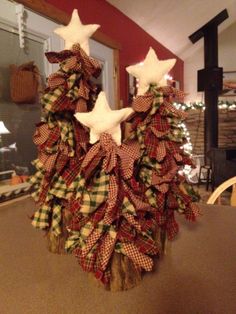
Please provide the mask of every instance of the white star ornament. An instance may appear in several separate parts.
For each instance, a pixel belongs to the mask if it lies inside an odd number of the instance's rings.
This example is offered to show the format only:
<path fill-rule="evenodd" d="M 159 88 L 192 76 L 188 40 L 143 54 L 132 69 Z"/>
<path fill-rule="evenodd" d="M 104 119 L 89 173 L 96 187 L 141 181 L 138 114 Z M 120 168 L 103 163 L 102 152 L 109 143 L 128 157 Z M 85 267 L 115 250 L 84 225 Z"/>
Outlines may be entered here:
<path fill-rule="evenodd" d="M 106 97 L 105 92 L 100 92 L 96 101 L 94 108 L 91 112 L 83 113 L 77 113 L 74 115 L 79 122 L 86 126 L 90 129 L 90 143 L 93 144 L 99 140 L 102 133 L 106 133 L 110 134 L 118 146 L 122 145 L 121 144 L 121 130 L 120 123 L 127 119 L 130 114 L 134 112 L 132 108 L 125 108 L 118 110 L 111 110 L 107 101 Z"/>
<path fill-rule="evenodd" d="M 157 84 L 159 87 L 167 85 L 166 81 L 165 76 L 171 69 L 176 63 L 176 59 L 159 60 L 154 50 L 150 47 L 149 51 L 145 58 L 144 62 L 126 68 L 127 72 L 136 77 L 139 81 L 138 95 L 144 95 L 149 88 L 149 84 Z"/>
<path fill-rule="evenodd" d="M 72 15 L 71 19 L 68 25 L 66 26 L 61 27 L 54 30 L 55 33 L 65 40 L 65 49 L 71 49 L 73 45 L 79 43 L 81 47 L 87 54 L 89 56 L 90 51 L 89 50 L 89 45 L 88 40 L 92 35 L 100 26 L 101 25 L 93 24 L 83 25 L 81 22 L 77 9 L 74 9 Z"/>

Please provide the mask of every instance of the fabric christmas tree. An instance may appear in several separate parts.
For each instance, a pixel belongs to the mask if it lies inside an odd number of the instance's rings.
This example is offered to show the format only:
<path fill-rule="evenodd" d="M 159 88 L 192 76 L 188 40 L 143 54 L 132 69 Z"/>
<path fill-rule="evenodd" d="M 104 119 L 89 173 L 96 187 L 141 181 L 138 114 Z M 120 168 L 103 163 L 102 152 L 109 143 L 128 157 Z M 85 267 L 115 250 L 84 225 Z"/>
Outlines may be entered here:
<path fill-rule="evenodd" d="M 79 34 L 85 32 L 86 36 L 82 38 L 82 42 L 74 43 L 70 50 L 65 50 L 59 53 L 53 52 L 46 53 L 46 57 L 50 63 L 59 63 L 59 70 L 48 77 L 46 90 L 41 100 L 42 108 L 42 115 L 41 122 L 37 125 L 35 134 L 33 140 L 38 149 L 38 157 L 33 163 L 38 171 L 31 177 L 30 182 L 33 186 L 34 192 L 32 195 L 39 207 L 32 217 L 32 223 L 34 227 L 49 231 L 50 229 L 51 242 L 55 242 L 53 248 L 53 243 L 49 244 L 51 250 L 60 252 L 64 250 L 64 239 L 67 235 L 66 224 L 70 218 L 70 213 L 68 210 L 68 201 L 73 193 L 72 184 L 80 168 L 84 156 L 88 149 L 88 131 L 75 119 L 74 114 L 77 112 L 86 112 L 93 108 L 96 97 L 96 86 L 89 80 L 93 77 L 98 77 L 101 70 L 100 64 L 96 60 L 92 58 L 81 48 L 91 35 L 98 26 L 90 25 L 85 26 L 81 24 L 76 10 L 75 9 L 70 24 L 78 28 L 78 22 L 82 30 Z M 57 243 L 62 237 L 62 243 Z M 88 45 L 85 46 L 88 51 Z"/>
<path fill-rule="evenodd" d="M 170 86 L 167 86 L 164 76 L 174 66 L 175 59 L 159 61 L 154 51 L 151 47 L 142 66 L 138 65 L 128 67 L 127 71 L 135 76 L 139 81 L 138 95 L 134 100 L 132 106 L 135 112 L 131 120 L 131 140 L 137 139 L 140 145 L 141 151 L 141 158 L 137 161 L 136 178 L 144 190 L 150 205 L 156 208 L 156 219 L 159 227 L 163 232 L 167 234 L 169 240 L 173 240 L 178 231 L 178 225 L 175 220 L 174 214 L 177 212 L 185 215 L 186 219 L 194 221 L 199 214 L 199 209 L 197 205 L 192 202 L 192 198 L 187 192 L 185 187 L 186 181 L 184 176 L 180 175 L 180 171 L 186 165 L 194 166 L 188 154 L 184 151 L 183 146 L 186 142 L 183 129 L 181 126 L 182 121 L 186 118 L 186 113 L 177 109 L 173 104 L 174 101 L 183 101 L 184 93 Z"/>

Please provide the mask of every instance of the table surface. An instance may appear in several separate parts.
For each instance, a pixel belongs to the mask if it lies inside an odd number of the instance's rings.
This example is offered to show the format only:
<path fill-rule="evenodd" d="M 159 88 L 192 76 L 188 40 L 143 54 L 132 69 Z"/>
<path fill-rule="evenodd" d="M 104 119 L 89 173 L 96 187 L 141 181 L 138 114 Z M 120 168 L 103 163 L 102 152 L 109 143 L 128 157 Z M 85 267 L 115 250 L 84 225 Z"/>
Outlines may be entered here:
<path fill-rule="evenodd" d="M 0 313 L 9 314 L 33 313 L 66 314 L 94 314 L 106 313 L 119 314 L 179 314 L 230 314 L 236 313 L 236 208 L 225 206 L 201 205 L 202 214 L 197 223 L 186 222 L 183 217 L 179 217 L 180 231 L 178 238 L 171 245 L 170 252 L 157 263 L 154 272 L 145 275 L 140 285 L 128 291 L 112 293 L 96 286 L 93 281 L 88 280 L 88 275 L 81 270 L 73 256 L 60 256 L 48 252 L 42 232 L 31 227 L 28 217 L 33 211 L 34 205 L 30 198 L 16 203 L 0 207 Z"/>

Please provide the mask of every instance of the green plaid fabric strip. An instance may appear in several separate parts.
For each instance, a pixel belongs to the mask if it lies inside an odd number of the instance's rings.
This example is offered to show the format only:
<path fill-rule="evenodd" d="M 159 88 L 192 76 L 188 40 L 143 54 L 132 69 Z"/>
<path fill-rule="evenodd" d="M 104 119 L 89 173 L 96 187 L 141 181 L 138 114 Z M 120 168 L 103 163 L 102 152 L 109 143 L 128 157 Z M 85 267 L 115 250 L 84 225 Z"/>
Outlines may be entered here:
<path fill-rule="evenodd" d="M 136 215 L 136 213 L 135 209 L 133 205 L 125 195 L 121 209 L 123 213 L 128 213 L 134 215 Z"/>
<path fill-rule="evenodd" d="M 159 163 L 155 160 L 154 159 L 150 159 L 150 157 L 146 155 L 142 158 L 141 165 L 142 166 L 150 167 L 158 171 L 160 168 L 161 170 L 161 166 L 160 163 Z"/>
<path fill-rule="evenodd" d="M 84 189 L 85 183 L 85 179 L 80 175 L 79 174 L 71 184 L 68 189 L 69 194 L 70 192 L 74 192 L 75 190 L 76 194 L 75 199 L 79 199 L 83 196 L 82 195 Z"/>
<path fill-rule="evenodd" d="M 62 209 L 61 205 L 55 205 L 52 210 L 52 232 L 57 236 L 61 234 L 61 227 L 62 213 Z"/>
<path fill-rule="evenodd" d="M 48 205 L 43 205 L 40 209 L 35 212 L 32 222 L 32 225 L 36 228 L 44 229 L 48 227 L 49 225 L 49 216 L 51 209 Z"/>
<path fill-rule="evenodd" d="M 43 96 L 41 100 L 42 105 L 46 110 L 51 111 L 52 108 L 55 102 L 63 93 L 63 89 L 61 88 L 57 88 L 52 91 L 50 91 Z"/>
<path fill-rule="evenodd" d="M 68 142 L 69 146 L 72 148 L 74 148 L 74 134 L 72 124 L 69 122 L 62 121 L 58 121 L 61 129 L 61 140 L 64 142 Z"/>
<path fill-rule="evenodd" d="M 149 203 L 152 207 L 157 208 L 156 195 L 151 188 L 150 188 L 146 190 L 145 195 L 147 196 Z"/>
<path fill-rule="evenodd" d="M 70 231 L 70 235 L 67 239 L 65 244 L 65 248 L 68 252 L 72 252 L 78 245 L 80 245 L 81 238 L 80 236 L 80 232 L 78 231 Z"/>
<path fill-rule="evenodd" d="M 90 235 L 94 228 L 93 224 L 91 223 L 93 222 L 89 222 L 83 226 L 80 231 L 81 238 L 84 240 L 86 240 L 89 235 Z"/>
<path fill-rule="evenodd" d="M 53 195 L 59 198 L 67 199 L 67 195 L 68 191 L 66 184 L 63 178 L 60 175 L 59 178 L 56 174 L 53 179 L 54 182 L 51 188 L 50 189 L 48 194 Z"/>
<path fill-rule="evenodd" d="M 109 177 L 103 170 L 95 179 L 91 188 L 84 191 L 83 198 L 83 203 L 81 207 L 80 212 L 87 214 L 94 212 L 107 198 L 108 194 L 109 181 Z"/>
<path fill-rule="evenodd" d="M 139 175 L 140 179 L 144 182 L 146 186 L 151 186 L 152 184 L 152 174 L 153 170 L 145 167 L 142 167 L 139 173 Z"/>

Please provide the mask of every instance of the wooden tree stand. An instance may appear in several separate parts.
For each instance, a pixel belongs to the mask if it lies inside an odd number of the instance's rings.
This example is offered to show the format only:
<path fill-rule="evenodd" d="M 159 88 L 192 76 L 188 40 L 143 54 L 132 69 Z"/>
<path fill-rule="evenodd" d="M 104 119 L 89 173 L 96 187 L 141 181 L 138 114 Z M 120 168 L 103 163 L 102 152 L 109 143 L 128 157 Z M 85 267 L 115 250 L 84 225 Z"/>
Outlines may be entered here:
<path fill-rule="evenodd" d="M 71 214 L 69 211 L 65 210 L 62 213 L 62 219 L 61 230 L 61 234 L 59 235 L 55 235 L 55 233 L 53 233 L 51 229 L 48 231 L 47 236 L 47 246 L 49 251 L 53 253 L 60 254 L 68 254 L 65 249 L 65 243 L 69 235 L 67 230 L 66 227 L 70 221 L 71 219 Z"/>

